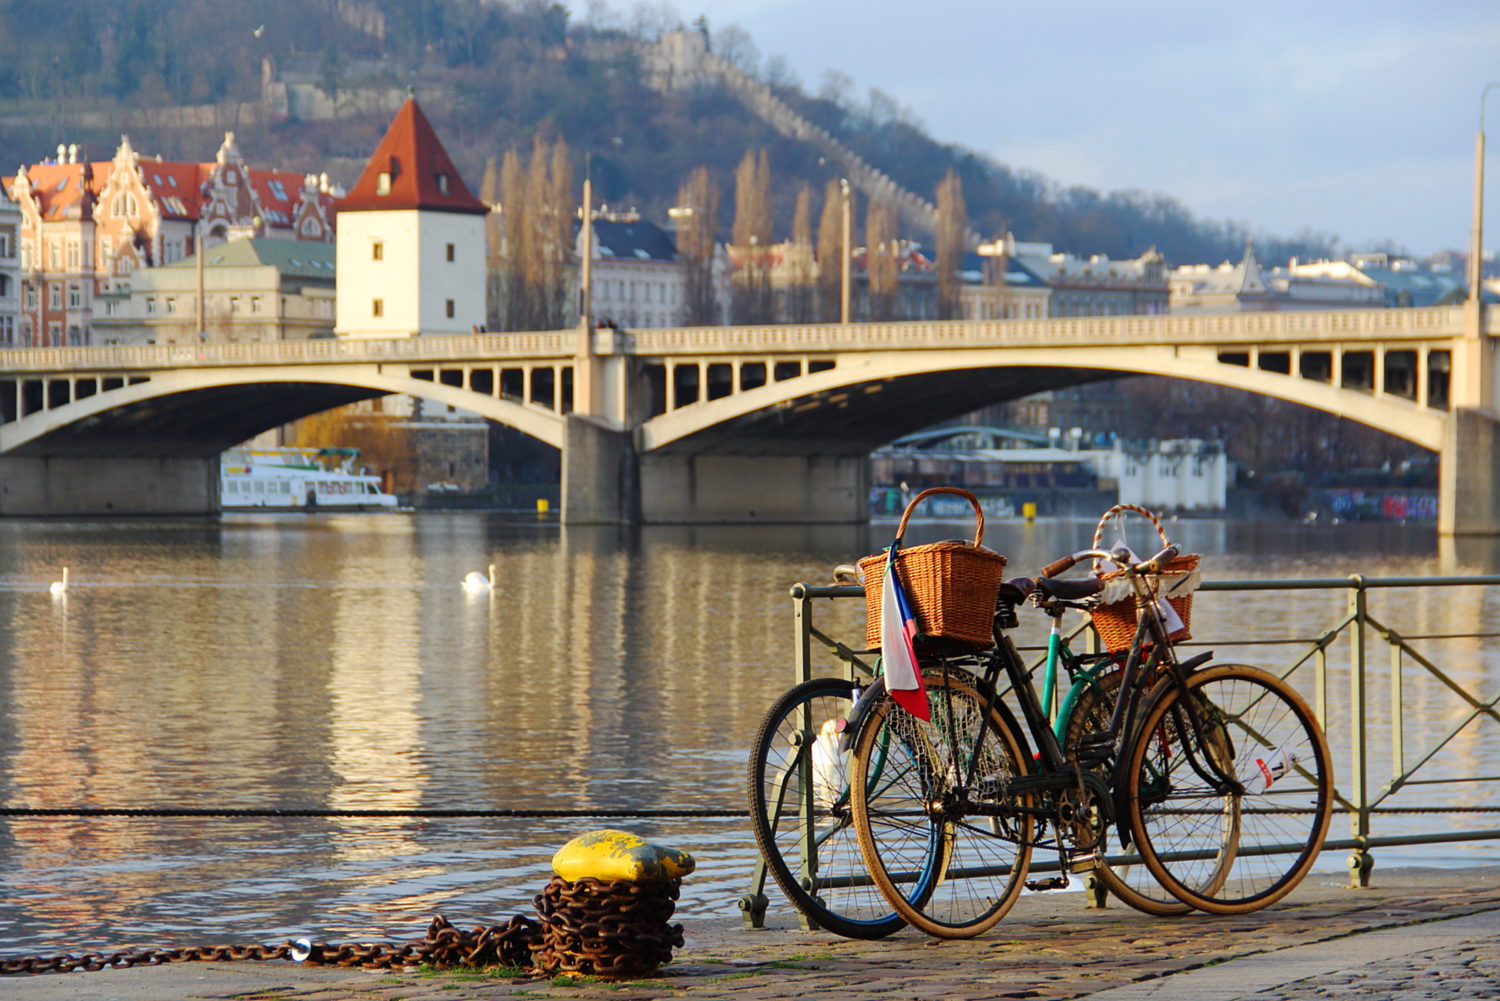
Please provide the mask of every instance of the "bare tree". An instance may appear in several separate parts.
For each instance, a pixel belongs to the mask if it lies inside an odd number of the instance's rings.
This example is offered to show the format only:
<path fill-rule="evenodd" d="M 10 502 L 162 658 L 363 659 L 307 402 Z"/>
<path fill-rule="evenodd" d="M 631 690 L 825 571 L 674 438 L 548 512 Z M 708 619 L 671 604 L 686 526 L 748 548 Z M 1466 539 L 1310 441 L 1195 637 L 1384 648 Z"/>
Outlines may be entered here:
<path fill-rule="evenodd" d="M 519 154 L 510 149 L 503 157 L 500 177 L 502 242 L 501 278 L 502 304 L 497 312 L 501 330 L 523 330 L 528 328 L 533 311 L 529 300 L 524 265 L 530 251 L 528 236 L 526 178 Z"/>
<path fill-rule="evenodd" d="M 732 295 L 732 322 L 743 324 L 758 324 L 774 322 L 770 291 L 770 255 L 772 251 L 772 231 L 769 193 L 770 183 L 769 159 L 766 150 L 762 149 L 758 153 L 746 152 L 736 172 L 735 211 L 732 237 L 736 267 Z"/>
<path fill-rule="evenodd" d="M 896 235 L 893 211 L 889 203 L 882 201 L 870 201 L 866 216 L 866 271 L 869 318 L 876 321 L 887 321 L 894 318 L 899 279 L 899 245 Z"/>
<path fill-rule="evenodd" d="M 813 251 L 811 221 L 811 189 L 805 182 L 799 189 L 795 202 L 791 242 L 784 248 L 782 264 L 784 291 L 780 311 L 781 319 L 786 322 L 805 323 L 814 321 L 814 282 L 816 274 Z"/>
<path fill-rule="evenodd" d="M 494 330 L 505 329 L 503 312 L 504 294 L 504 257 L 502 217 L 497 207 L 502 203 L 500 173 L 495 157 L 487 157 L 481 188 L 481 199 L 491 210 L 485 219 L 486 255 L 485 289 L 486 295 L 486 324 L 488 329 Z"/>
<path fill-rule="evenodd" d="M 719 210 L 720 193 L 707 167 L 700 166 L 693 170 L 685 184 L 679 188 L 677 209 L 680 221 L 677 232 L 677 247 L 684 266 L 685 294 L 683 322 L 689 325 L 713 325 L 720 322 L 714 271 L 717 246 L 717 221 Z"/>
<path fill-rule="evenodd" d="M 958 275 L 962 259 L 967 216 L 961 179 L 950 169 L 936 190 L 936 221 L 935 230 L 936 258 L 937 306 L 939 320 L 958 318 L 961 312 L 961 288 Z"/>
<path fill-rule="evenodd" d="M 847 249 L 843 239 L 842 184 L 839 179 L 830 179 L 826 186 L 817 235 L 817 316 L 826 323 L 840 320 L 842 277 Z"/>

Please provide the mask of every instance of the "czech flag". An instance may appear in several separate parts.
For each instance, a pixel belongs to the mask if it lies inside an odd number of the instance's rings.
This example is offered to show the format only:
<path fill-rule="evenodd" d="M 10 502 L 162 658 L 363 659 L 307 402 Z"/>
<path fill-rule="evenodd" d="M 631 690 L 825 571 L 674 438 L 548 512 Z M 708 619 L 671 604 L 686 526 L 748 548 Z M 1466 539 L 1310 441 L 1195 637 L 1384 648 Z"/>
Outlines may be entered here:
<path fill-rule="evenodd" d="M 886 688 L 896 702 L 912 715 L 930 722 L 930 712 L 913 642 L 917 629 L 916 621 L 905 592 L 898 578 L 896 558 L 900 542 L 899 538 L 890 546 L 882 590 L 881 641 Z"/>

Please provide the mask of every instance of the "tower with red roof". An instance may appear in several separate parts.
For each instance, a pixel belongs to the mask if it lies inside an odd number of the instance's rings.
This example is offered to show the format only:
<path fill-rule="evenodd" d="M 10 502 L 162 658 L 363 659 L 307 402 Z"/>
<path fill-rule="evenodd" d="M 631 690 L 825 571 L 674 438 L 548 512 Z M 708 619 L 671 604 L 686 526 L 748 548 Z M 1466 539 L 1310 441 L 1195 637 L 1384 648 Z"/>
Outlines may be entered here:
<path fill-rule="evenodd" d="M 388 338 L 471 332 L 485 323 L 485 217 L 489 209 L 470 193 L 417 101 L 409 97 L 399 110 L 356 184 L 336 206 L 337 336 L 353 338 Z"/>

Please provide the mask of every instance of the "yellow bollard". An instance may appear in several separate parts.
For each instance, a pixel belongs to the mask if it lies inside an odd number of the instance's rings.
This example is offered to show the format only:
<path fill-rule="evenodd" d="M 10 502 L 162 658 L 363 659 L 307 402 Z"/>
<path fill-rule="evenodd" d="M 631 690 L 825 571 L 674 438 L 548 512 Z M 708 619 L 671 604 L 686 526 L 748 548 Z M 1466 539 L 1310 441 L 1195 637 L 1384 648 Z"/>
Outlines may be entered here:
<path fill-rule="evenodd" d="M 1035 502 L 1024 502 L 1022 510 L 1023 517 L 1028 521 L 1034 520 L 1037 512 L 1037 506 Z"/>
<path fill-rule="evenodd" d="M 672 950 L 683 946 L 682 926 L 667 923 L 674 912 L 682 877 L 693 871 L 696 862 L 688 852 L 656 845 L 624 831 L 608 829 L 588 833 L 572 840 L 553 856 L 553 879 L 534 902 L 543 926 L 542 943 L 532 946 L 534 966 L 550 973 L 569 972 L 619 979 L 648 975 L 672 960 Z"/>
<path fill-rule="evenodd" d="M 538 498 L 536 501 L 536 513 L 539 515 L 543 515 L 549 512 L 550 506 L 549 502 L 547 498 Z"/>

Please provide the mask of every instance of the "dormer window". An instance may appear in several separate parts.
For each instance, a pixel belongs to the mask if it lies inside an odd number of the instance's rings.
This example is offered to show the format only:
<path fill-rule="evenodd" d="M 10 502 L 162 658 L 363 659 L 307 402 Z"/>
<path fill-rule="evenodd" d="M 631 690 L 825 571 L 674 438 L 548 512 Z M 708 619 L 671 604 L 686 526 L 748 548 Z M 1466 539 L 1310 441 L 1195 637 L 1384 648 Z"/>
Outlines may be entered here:
<path fill-rule="evenodd" d="M 435 178 L 439 193 L 445 195 L 449 194 L 449 176 L 445 173 L 436 173 Z"/>
<path fill-rule="evenodd" d="M 372 260 L 377 261 L 383 260 L 383 242 L 377 241 L 372 244 Z"/>
<path fill-rule="evenodd" d="M 389 195 L 391 188 L 391 173 L 387 171 L 378 173 L 376 183 L 376 193 L 379 195 Z"/>

